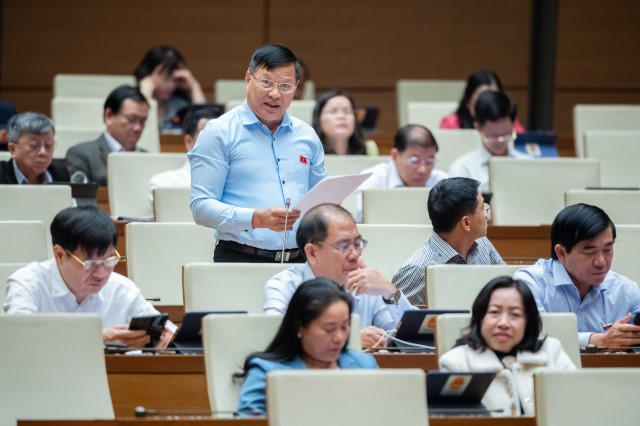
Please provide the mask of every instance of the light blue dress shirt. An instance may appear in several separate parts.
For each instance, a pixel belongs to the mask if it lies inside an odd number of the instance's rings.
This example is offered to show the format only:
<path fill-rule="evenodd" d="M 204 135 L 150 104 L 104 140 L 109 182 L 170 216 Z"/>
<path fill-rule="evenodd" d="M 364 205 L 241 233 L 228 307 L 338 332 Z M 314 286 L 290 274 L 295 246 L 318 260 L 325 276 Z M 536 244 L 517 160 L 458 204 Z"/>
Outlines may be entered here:
<path fill-rule="evenodd" d="M 326 176 L 324 164 L 324 152 L 320 141 L 313 128 L 300 120 L 285 114 L 281 123 L 274 134 L 259 121 L 245 101 L 242 105 L 209 122 L 200 134 L 194 147 L 188 154 L 191 165 L 191 210 L 196 223 L 214 228 L 216 238 L 235 242 L 269 250 L 282 249 L 283 233 L 265 229 L 252 229 L 252 218 L 255 209 L 284 206 L 288 198 L 293 209 L 306 192 Z M 295 248 L 296 224 L 287 234 L 287 248 Z"/>
<path fill-rule="evenodd" d="M 591 334 L 603 332 L 603 325 L 613 323 L 627 314 L 640 311 L 640 290 L 637 284 L 629 279 L 613 271 L 609 271 L 601 284 L 592 287 L 582 301 L 579 292 L 560 260 L 540 259 L 533 265 L 519 270 L 514 273 L 513 278 L 522 280 L 527 283 L 533 294 L 540 312 L 572 312 L 577 315 L 578 325 L 578 340 L 582 347 L 587 345 Z"/>
<path fill-rule="evenodd" d="M 265 285 L 263 310 L 267 314 L 285 314 L 290 300 L 298 287 L 304 282 L 316 278 L 308 263 L 302 265 L 291 267 L 273 276 Z M 397 304 L 386 304 L 380 296 L 363 295 L 353 296 L 353 313 L 360 316 L 360 328 L 363 329 L 369 326 L 374 326 L 386 330 L 393 330 L 406 310 L 416 309 L 403 294 Z"/>

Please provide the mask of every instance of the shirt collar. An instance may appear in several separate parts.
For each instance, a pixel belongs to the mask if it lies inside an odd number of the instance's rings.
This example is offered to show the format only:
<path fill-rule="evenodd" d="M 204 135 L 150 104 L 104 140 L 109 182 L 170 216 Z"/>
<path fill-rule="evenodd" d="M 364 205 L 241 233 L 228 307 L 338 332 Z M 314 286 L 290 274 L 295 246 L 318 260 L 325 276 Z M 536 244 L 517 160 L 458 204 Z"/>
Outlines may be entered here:
<path fill-rule="evenodd" d="M 118 152 L 125 151 L 122 145 L 105 130 L 103 134 L 104 138 L 112 152 Z"/>
<path fill-rule="evenodd" d="M 431 237 L 429 243 L 432 247 L 434 253 L 434 257 L 437 259 L 437 263 L 446 264 L 452 259 L 457 256 L 461 257 L 463 256 L 459 253 L 435 232 L 433 232 Z M 472 245 L 467 254 L 467 257 L 477 249 L 477 241 L 474 241 Z"/>
<path fill-rule="evenodd" d="M 489 152 L 483 144 L 479 149 L 479 158 L 480 162 L 484 165 L 488 165 L 489 161 L 495 156 Z M 529 156 L 518 151 L 514 148 L 512 144 L 509 144 L 508 151 L 506 157 L 515 158 L 530 158 Z"/>
<path fill-rule="evenodd" d="M 240 111 L 242 122 L 245 126 L 261 123 L 258 118 L 248 105 L 246 98 L 240 107 Z M 290 117 L 286 111 L 282 120 L 278 127 L 278 129 L 285 126 L 291 126 L 292 122 Z"/>
<path fill-rule="evenodd" d="M 14 171 L 16 178 L 18 184 L 30 184 L 26 177 L 21 171 L 18 166 L 15 160 L 12 160 Z M 40 177 L 40 183 L 44 184 L 48 184 L 53 182 L 52 177 L 48 170 L 45 170 L 43 174 Z"/>
<path fill-rule="evenodd" d="M 567 285 L 575 286 L 571 278 L 563 264 L 558 260 L 553 259 L 552 263 L 553 283 L 556 287 Z M 601 284 L 592 286 L 589 292 L 595 296 L 602 291 L 604 291 L 608 288 L 609 284 L 607 281 L 605 275 L 605 278 Z"/>
<path fill-rule="evenodd" d="M 404 187 L 405 185 L 400 176 L 393 160 L 391 158 L 389 161 L 388 188 Z"/>

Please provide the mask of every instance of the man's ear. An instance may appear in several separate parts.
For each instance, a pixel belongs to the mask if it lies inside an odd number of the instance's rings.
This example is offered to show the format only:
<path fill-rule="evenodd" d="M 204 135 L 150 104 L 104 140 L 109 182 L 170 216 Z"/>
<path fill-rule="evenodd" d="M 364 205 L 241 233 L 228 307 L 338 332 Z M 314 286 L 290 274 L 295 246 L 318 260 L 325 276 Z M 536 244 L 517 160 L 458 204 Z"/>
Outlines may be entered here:
<path fill-rule="evenodd" d="M 66 252 L 64 248 L 58 244 L 54 244 L 53 249 L 54 259 L 57 261 L 55 262 L 59 264 Z"/>
<path fill-rule="evenodd" d="M 398 158 L 399 154 L 398 150 L 396 148 L 392 148 L 390 152 L 391 159 L 395 161 Z"/>
<path fill-rule="evenodd" d="M 471 223 L 470 218 L 467 214 L 460 219 L 459 223 L 463 230 L 469 232 L 471 229 Z"/>
<path fill-rule="evenodd" d="M 314 244 L 310 243 L 306 243 L 304 247 L 304 251 L 306 258 L 310 265 L 314 266 L 317 262 L 316 261 L 316 252 L 317 248 Z"/>
<path fill-rule="evenodd" d="M 556 244 L 554 247 L 554 250 L 557 257 L 561 262 L 564 261 L 565 255 L 566 257 L 567 252 L 566 248 L 560 244 Z"/>

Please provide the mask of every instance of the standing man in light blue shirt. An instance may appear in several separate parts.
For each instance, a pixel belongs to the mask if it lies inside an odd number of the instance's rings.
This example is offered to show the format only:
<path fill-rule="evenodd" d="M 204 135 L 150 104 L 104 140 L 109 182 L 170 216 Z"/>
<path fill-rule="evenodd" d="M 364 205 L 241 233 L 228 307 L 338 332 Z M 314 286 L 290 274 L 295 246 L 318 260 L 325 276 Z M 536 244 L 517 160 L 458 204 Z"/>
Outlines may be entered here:
<path fill-rule="evenodd" d="M 615 226 L 607 214 L 598 207 L 580 203 L 563 209 L 555 218 L 551 228 L 551 238 L 552 244 L 551 259 L 541 259 L 534 265 L 517 271 L 513 277 L 527 283 L 531 289 L 540 312 L 574 312 L 578 317 L 578 340 L 582 347 L 591 344 L 608 347 L 640 345 L 640 327 L 629 323 L 633 314 L 640 312 L 640 290 L 637 284 L 624 276 L 610 270 L 616 233 Z"/>
<path fill-rule="evenodd" d="M 300 212 L 292 209 L 305 193 L 326 176 L 323 149 L 315 130 L 302 121 L 285 113 L 293 98 L 300 76 L 300 64 L 294 53 L 282 45 L 266 45 L 253 52 L 245 77 L 247 97 L 242 105 L 209 122 L 200 134 L 194 147 L 188 154 L 191 164 L 191 210 L 196 223 L 214 228 L 218 241 L 214 254 L 214 261 L 221 262 L 299 262 L 304 261 L 296 245 L 295 231 Z"/>

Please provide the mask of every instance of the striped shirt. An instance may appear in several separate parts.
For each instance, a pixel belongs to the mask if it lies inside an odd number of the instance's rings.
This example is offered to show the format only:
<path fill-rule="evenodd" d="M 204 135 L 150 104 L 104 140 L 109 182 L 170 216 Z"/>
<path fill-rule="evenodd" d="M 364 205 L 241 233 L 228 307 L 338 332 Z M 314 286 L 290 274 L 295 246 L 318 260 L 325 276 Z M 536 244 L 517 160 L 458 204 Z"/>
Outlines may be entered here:
<path fill-rule="evenodd" d="M 482 265 L 499 264 L 506 264 L 489 240 L 485 237 L 477 239 L 469 250 L 465 259 L 436 233 L 434 232 L 424 246 L 420 247 L 399 270 L 391 280 L 413 305 L 426 305 L 425 268 L 431 265 L 440 264 L 478 264 Z"/>

